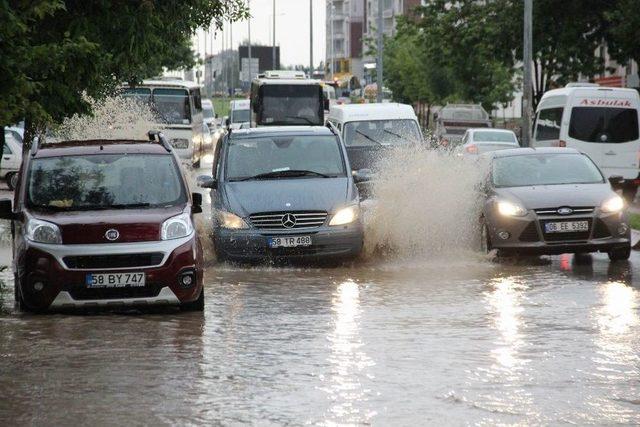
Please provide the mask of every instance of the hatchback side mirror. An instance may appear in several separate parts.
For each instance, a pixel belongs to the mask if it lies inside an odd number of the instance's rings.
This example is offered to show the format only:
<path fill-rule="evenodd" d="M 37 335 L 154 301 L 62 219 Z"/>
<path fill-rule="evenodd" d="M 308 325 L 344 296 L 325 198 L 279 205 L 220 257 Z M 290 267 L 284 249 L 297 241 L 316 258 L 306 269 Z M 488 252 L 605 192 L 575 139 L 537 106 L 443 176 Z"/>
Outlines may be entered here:
<path fill-rule="evenodd" d="M 372 173 L 370 169 L 359 169 L 361 170 L 356 170 L 352 171 L 352 175 L 355 183 L 360 183 L 370 181 L 372 178 Z"/>
<path fill-rule="evenodd" d="M 621 186 L 624 181 L 624 178 L 621 176 L 617 175 L 613 175 L 608 178 L 609 182 L 613 188 L 617 188 Z"/>
<path fill-rule="evenodd" d="M 7 199 L 2 199 L 4 200 L 0 200 L 0 219 L 11 220 L 15 219 L 15 215 L 12 208 L 12 204 L 11 200 Z"/>
<path fill-rule="evenodd" d="M 230 118 L 227 116 L 225 116 L 223 120 L 224 120 L 224 124 L 226 128 L 229 128 L 231 124 Z"/>
<path fill-rule="evenodd" d="M 206 188 L 215 189 L 217 188 L 217 182 L 213 177 L 206 175 L 202 175 L 198 177 L 196 181 L 198 186 L 202 188 Z"/>
<path fill-rule="evenodd" d="M 195 193 L 192 193 L 192 213 L 196 214 L 197 213 L 201 213 L 202 211 L 202 200 L 203 202 L 202 194 L 193 192 Z"/>

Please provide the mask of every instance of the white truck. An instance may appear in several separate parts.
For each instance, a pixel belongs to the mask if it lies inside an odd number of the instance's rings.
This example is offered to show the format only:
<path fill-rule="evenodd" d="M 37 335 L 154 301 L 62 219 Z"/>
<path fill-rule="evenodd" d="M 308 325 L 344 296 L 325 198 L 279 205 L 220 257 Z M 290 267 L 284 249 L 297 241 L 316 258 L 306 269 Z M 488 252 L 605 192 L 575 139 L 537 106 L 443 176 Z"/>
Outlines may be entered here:
<path fill-rule="evenodd" d="M 445 148 L 451 148 L 461 143 L 463 137 L 468 129 L 473 128 L 488 128 L 492 127 L 492 122 L 489 115 L 483 107 L 479 104 L 447 104 L 434 114 L 435 130 L 436 141 L 439 146 Z"/>

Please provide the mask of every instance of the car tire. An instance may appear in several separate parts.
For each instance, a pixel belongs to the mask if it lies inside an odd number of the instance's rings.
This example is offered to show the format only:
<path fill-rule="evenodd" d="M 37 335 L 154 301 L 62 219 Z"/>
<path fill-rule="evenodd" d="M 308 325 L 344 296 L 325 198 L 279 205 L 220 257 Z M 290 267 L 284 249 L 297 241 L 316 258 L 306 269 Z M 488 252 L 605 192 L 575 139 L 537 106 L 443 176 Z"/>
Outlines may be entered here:
<path fill-rule="evenodd" d="M 191 302 L 183 303 L 182 303 L 180 307 L 182 311 L 194 312 L 195 311 L 201 312 L 204 311 L 204 288 L 202 288 L 200 293 L 197 299 Z"/>
<path fill-rule="evenodd" d="M 638 189 L 638 187 L 634 186 L 624 186 L 622 190 L 622 195 L 626 202 L 630 204 L 633 203 L 636 197 Z"/>
<path fill-rule="evenodd" d="M 610 261 L 625 261 L 629 259 L 631 252 L 631 248 L 632 247 L 628 246 L 627 247 L 617 248 L 612 250 L 608 252 L 608 254 Z"/>
<path fill-rule="evenodd" d="M 17 185 L 18 175 L 17 173 L 13 172 L 7 174 L 5 180 L 6 178 L 7 185 L 9 189 L 9 190 L 13 191 Z"/>
<path fill-rule="evenodd" d="M 35 313 L 38 311 L 32 308 L 31 308 L 26 304 L 24 299 L 22 295 L 21 287 L 18 280 L 17 275 L 14 275 L 14 291 L 15 307 L 17 311 L 28 313 Z"/>

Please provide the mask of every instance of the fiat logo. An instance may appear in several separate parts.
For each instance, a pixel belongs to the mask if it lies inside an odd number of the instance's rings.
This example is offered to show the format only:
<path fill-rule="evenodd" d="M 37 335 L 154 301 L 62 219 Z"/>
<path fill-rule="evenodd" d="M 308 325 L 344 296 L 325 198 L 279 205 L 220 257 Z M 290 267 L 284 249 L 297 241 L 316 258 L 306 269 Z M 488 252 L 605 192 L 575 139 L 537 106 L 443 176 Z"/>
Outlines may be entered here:
<path fill-rule="evenodd" d="M 573 213 L 573 209 L 566 207 L 562 207 L 564 208 L 559 208 L 557 211 L 558 214 L 563 215 L 569 215 Z"/>
<path fill-rule="evenodd" d="M 110 241 L 114 241 L 118 239 L 120 236 L 119 231 L 115 229 L 108 229 L 105 234 L 105 238 Z"/>
<path fill-rule="evenodd" d="M 284 215 L 282 219 L 282 223 L 285 228 L 293 228 L 296 224 L 297 221 L 295 216 L 289 213 Z"/>

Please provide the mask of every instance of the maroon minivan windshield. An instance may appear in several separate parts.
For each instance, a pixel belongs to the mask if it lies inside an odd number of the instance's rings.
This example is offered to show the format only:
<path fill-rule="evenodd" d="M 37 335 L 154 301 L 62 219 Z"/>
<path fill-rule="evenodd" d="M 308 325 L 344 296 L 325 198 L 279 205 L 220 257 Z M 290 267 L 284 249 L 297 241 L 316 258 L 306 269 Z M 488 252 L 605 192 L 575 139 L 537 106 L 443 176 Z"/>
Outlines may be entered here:
<path fill-rule="evenodd" d="M 103 155 L 69 156 L 33 159 L 29 173 L 27 201 L 29 207 L 37 209 L 66 210 L 91 210 L 163 207 L 186 203 L 187 198 L 178 167 L 172 155 L 127 154 L 105 154 Z"/>

